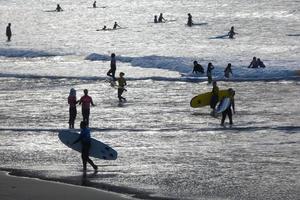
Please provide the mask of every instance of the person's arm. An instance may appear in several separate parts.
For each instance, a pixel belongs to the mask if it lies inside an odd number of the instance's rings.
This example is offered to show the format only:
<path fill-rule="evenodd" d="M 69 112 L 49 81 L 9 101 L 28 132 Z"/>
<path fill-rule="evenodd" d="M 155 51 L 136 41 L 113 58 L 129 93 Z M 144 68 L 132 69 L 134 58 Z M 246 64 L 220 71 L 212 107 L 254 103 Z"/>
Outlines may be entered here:
<path fill-rule="evenodd" d="M 96 105 L 94 104 L 93 101 L 91 97 L 91 105 L 94 106 Z"/>
<path fill-rule="evenodd" d="M 233 110 L 234 115 L 235 113 L 235 105 L 234 98 L 232 98 L 232 102 L 231 102 Z"/>

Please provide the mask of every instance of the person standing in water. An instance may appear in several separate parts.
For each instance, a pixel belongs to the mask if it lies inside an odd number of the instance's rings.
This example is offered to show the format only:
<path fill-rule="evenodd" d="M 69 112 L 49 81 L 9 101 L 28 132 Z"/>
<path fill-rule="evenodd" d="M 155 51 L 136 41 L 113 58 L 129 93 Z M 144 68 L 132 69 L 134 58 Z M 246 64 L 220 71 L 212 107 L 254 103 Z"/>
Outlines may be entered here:
<path fill-rule="evenodd" d="M 212 96 L 210 102 L 210 106 L 213 111 L 212 112 L 214 116 L 215 114 L 215 108 L 219 100 L 219 89 L 217 85 L 217 83 L 218 82 L 214 81 L 213 82 Z"/>
<path fill-rule="evenodd" d="M 227 78 L 229 78 L 231 73 L 231 76 L 233 75 L 231 67 L 231 63 L 228 63 L 228 64 L 224 71 L 224 76 Z"/>
<path fill-rule="evenodd" d="M 88 94 L 88 90 L 86 89 L 84 89 L 84 97 L 83 95 L 79 101 L 79 105 L 82 105 L 82 111 L 83 121 L 86 122 L 86 125 L 88 128 L 89 124 L 90 108 L 91 105 L 94 106 L 96 105 L 93 103 L 92 96 L 91 98 Z"/>
<path fill-rule="evenodd" d="M 158 20 L 157 15 L 154 15 L 154 23 L 158 23 Z"/>
<path fill-rule="evenodd" d="M 208 63 L 207 72 L 208 83 L 209 85 L 212 81 L 212 70 L 214 69 L 214 65 L 213 67 L 212 63 Z"/>
<path fill-rule="evenodd" d="M 110 70 L 107 72 L 107 75 L 113 78 L 113 81 L 116 81 L 115 75 L 116 69 L 116 62 L 115 53 L 112 53 L 111 56 Z"/>
<path fill-rule="evenodd" d="M 11 23 L 8 23 L 7 28 L 6 26 L 6 31 L 7 41 L 10 42 L 11 40 L 12 33 L 11 28 Z"/>
<path fill-rule="evenodd" d="M 256 57 L 253 57 L 253 59 L 248 67 L 249 68 L 258 68 L 258 63 Z"/>
<path fill-rule="evenodd" d="M 93 8 L 97 8 L 96 3 L 96 1 L 94 1 L 93 6 Z"/>
<path fill-rule="evenodd" d="M 191 27 L 193 25 L 192 16 L 189 12 L 188 14 L 188 18 L 187 25 Z"/>
<path fill-rule="evenodd" d="M 69 110 L 69 127 L 70 129 L 74 129 L 74 125 L 77 114 L 77 110 L 76 105 L 78 102 L 76 98 L 76 90 L 73 88 L 71 88 L 70 93 L 68 98 Z"/>
<path fill-rule="evenodd" d="M 126 80 L 124 77 L 125 73 L 121 72 L 119 75 L 121 76 L 117 79 L 118 83 L 118 96 L 119 102 L 126 101 L 126 98 L 122 97 L 123 92 L 127 90 L 124 87 L 127 85 Z"/>
<path fill-rule="evenodd" d="M 227 115 L 229 119 L 229 124 L 232 125 L 233 123 L 232 117 L 232 113 L 235 113 L 235 108 L 234 99 L 235 91 L 231 88 L 228 89 L 229 92 L 230 104 L 226 110 L 222 112 L 221 126 L 224 126 L 224 123 L 225 121 Z M 231 106 L 232 108 L 234 110 L 231 110 Z"/>
<path fill-rule="evenodd" d="M 90 130 L 87 125 L 85 121 L 82 121 L 80 124 L 80 129 L 81 129 L 79 137 L 71 144 L 75 144 L 79 142 L 80 141 L 82 146 L 81 147 L 81 154 L 83 166 L 83 171 L 86 171 L 87 169 L 87 163 L 88 163 L 93 167 L 96 172 L 98 169 L 97 165 L 95 165 L 93 161 L 89 158 L 89 153 L 91 145 L 91 141 Z"/>

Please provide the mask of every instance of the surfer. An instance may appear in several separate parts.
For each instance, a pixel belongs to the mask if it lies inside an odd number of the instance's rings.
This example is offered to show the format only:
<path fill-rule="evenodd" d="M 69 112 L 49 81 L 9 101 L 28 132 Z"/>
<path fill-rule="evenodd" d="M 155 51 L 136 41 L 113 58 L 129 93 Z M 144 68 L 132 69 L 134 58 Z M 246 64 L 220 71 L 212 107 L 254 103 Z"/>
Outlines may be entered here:
<path fill-rule="evenodd" d="M 113 26 L 113 29 L 121 28 L 117 23 L 116 21 Z"/>
<path fill-rule="evenodd" d="M 192 16 L 189 12 L 188 14 L 188 18 L 187 25 L 191 27 L 193 25 Z"/>
<path fill-rule="evenodd" d="M 228 116 L 230 125 L 234 124 L 233 123 L 232 118 L 232 113 L 231 106 L 233 110 L 233 113 L 235 113 L 235 108 L 234 99 L 235 91 L 231 88 L 228 89 L 229 92 L 230 104 L 226 110 L 222 112 L 221 126 L 224 126 L 224 121 L 225 123 L 226 116 Z"/>
<path fill-rule="evenodd" d="M 208 83 L 209 85 L 212 81 L 212 70 L 214 69 L 214 65 L 213 67 L 212 63 L 208 63 L 207 72 Z"/>
<path fill-rule="evenodd" d="M 109 71 L 108 70 L 107 75 L 113 78 L 113 82 L 114 81 L 116 80 L 115 76 L 116 68 L 116 60 L 115 55 L 113 52 L 111 55 L 111 62 L 110 67 L 111 67 Z"/>
<path fill-rule="evenodd" d="M 196 61 L 193 62 L 194 66 L 192 74 L 193 73 L 199 74 L 198 73 L 204 74 L 202 73 L 204 73 L 204 69 L 203 69 L 202 65 L 198 64 L 198 62 Z"/>
<path fill-rule="evenodd" d="M 158 20 L 159 23 L 165 22 L 166 21 L 163 16 L 163 13 L 160 13 Z"/>
<path fill-rule="evenodd" d="M 265 68 L 265 65 L 264 64 L 260 59 L 259 57 L 257 60 L 257 63 L 258 67 L 263 68 Z"/>
<path fill-rule="evenodd" d="M 11 28 L 11 23 L 8 23 L 7 28 L 6 26 L 6 31 L 7 41 L 10 42 L 11 40 L 12 33 Z"/>
<path fill-rule="evenodd" d="M 210 105 L 211 109 L 213 109 L 213 111 L 212 112 L 214 116 L 215 114 L 215 108 L 219 99 L 219 87 L 217 86 L 217 82 L 215 81 L 213 81 L 212 98 L 211 96 Z"/>
<path fill-rule="evenodd" d="M 228 33 L 228 37 L 231 39 L 233 39 L 235 34 L 238 34 L 234 32 L 234 27 L 233 25 Z"/>
<path fill-rule="evenodd" d="M 231 67 L 231 63 L 228 63 L 228 64 L 224 71 L 224 76 L 227 78 L 229 78 L 231 73 L 231 76 L 233 75 Z"/>
<path fill-rule="evenodd" d="M 77 113 L 77 110 L 76 105 L 78 102 L 76 98 L 76 91 L 73 87 L 72 89 L 71 87 L 69 97 L 68 96 L 69 111 L 69 127 L 70 129 L 74 129 L 74 125 Z"/>
<path fill-rule="evenodd" d="M 158 23 L 157 15 L 154 15 L 154 23 Z"/>
<path fill-rule="evenodd" d="M 57 6 L 55 10 L 56 11 L 58 12 L 63 11 L 63 10 L 58 3 Z"/>
<path fill-rule="evenodd" d="M 97 8 L 96 3 L 96 1 L 94 1 L 93 6 L 93 8 Z"/>
<path fill-rule="evenodd" d="M 253 57 L 253 59 L 248 67 L 249 68 L 258 68 L 258 63 L 256 57 Z"/>
<path fill-rule="evenodd" d="M 105 24 L 104 27 L 103 26 L 102 30 L 107 30 L 107 28 Z"/>
<path fill-rule="evenodd" d="M 91 145 L 91 141 L 90 130 L 87 125 L 85 121 L 82 121 L 80 124 L 80 129 L 81 129 L 79 137 L 72 143 L 74 144 L 80 141 L 82 146 L 81 153 L 82 160 L 83 166 L 83 171 L 86 171 L 87 169 L 87 163 L 89 163 L 94 169 L 96 172 L 98 169 L 98 168 L 89 157 L 89 152 Z"/>
<path fill-rule="evenodd" d="M 127 85 L 126 80 L 124 77 L 125 73 L 121 72 L 120 72 L 119 76 L 121 76 L 117 79 L 118 83 L 118 96 L 119 102 L 122 102 L 122 100 L 126 101 L 126 98 L 122 97 L 123 92 L 126 91 L 127 91 L 124 87 Z"/>
<path fill-rule="evenodd" d="M 83 95 L 79 101 L 79 105 L 82 105 L 82 111 L 83 121 L 86 122 L 87 128 L 89 125 L 89 121 L 90 109 L 90 105 L 95 106 L 95 104 L 94 104 L 92 99 L 88 94 L 88 90 L 86 89 L 84 89 L 84 97 Z"/>

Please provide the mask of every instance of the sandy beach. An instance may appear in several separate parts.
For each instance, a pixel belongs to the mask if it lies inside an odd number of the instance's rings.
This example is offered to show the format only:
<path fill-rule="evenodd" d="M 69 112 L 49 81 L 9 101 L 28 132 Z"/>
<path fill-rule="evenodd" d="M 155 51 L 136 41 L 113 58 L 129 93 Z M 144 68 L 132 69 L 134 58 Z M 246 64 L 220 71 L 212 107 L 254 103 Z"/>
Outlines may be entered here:
<path fill-rule="evenodd" d="M 109 200 L 128 200 L 133 198 L 127 198 L 122 196 L 118 194 L 113 193 L 91 188 L 72 185 L 62 183 L 46 181 L 37 179 L 21 177 L 17 177 L 8 175 L 8 172 L 0 172 L 0 196 L 1 200 L 42 200 L 67 200 L 65 199 L 79 200 L 83 199 L 96 200 L 102 199 Z"/>

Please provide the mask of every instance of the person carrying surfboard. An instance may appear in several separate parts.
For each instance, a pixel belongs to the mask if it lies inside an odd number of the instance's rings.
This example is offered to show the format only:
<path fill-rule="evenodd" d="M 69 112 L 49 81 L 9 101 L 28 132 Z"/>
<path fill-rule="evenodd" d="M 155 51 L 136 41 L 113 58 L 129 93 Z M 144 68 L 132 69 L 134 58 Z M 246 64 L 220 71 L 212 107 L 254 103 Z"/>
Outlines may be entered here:
<path fill-rule="evenodd" d="M 90 105 L 95 106 L 94 102 L 93 104 L 92 96 L 91 98 L 88 94 L 88 90 L 86 89 L 84 89 L 84 97 L 83 95 L 79 101 L 79 105 L 82 105 L 82 111 L 83 121 L 86 122 L 87 128 L 89 125 L 89 121 L 90 109 Z"/>
<path fill-rule="evenodd" d="M 213 108 L 212 114 L 215 115 L 215 108 L 219 100 L 219 87 L 217 86 L 217 82 L 215 81 L 213 81 L 212 96 L 210 102 L 210 106 L 212 110 Z"/>
<path fill-rule="evenodd" d="M 76 90 L 73 88 L 71 88 L 70 91 L 70 93 L 68 97 L 69 111 L 69 127 L 70 129 L 74 129 L 74 125 L 77 113 L 77 110 L 76 105 L 78 102 L 76 98 Z"/>
<path fill-rule="evenodd" d="M 221 126 L 224 126 L 224 123 L 225 121 L 227 115 L 229 119 L 229 124 L 232 125 L 233 123 L 232 117 L 232 113 L 235 113 L 235 105 L 234 101 L 235 91 L 231 88 L 229 88 L 228 91 L 229 93 L 230 103 L 227 109 L 222 112 Z M 232 111 L 231 109 L 232 106 Z"/>
<path fill-rule="evenodd" d="M 113 78 L 113 82 L 114 81 L 116 80 L 115 76 L 116 68 L 116 62 L 115 53 L 112 53 L 111 56 L 111 60 L 110 69 L 107 73 L 107 75 Z"/>
<path fill-rule="evenodd" d="M 82 146 L 81 149 L 81 154 L 83 166 L 83 171 L 86 171 L 87 169 L 87 163 L 88 163 L 93 167 L 96 172 L 98 169 L 97 165 L 95 165 L 93 161 L 89 158 L 89 153 L 91 145 L 91 141 L 90 130 L 87 126 L 87 123 L 84 121 L 83 120 L 80 124 L 80 129 L 81 129 L 79 137 L 71 144 L 75 144 L 80 141 Z"/>
<path fill-rule="evenodd" d="M 122 97 L 123 92 L 126 91 L 127 91 L 124 87 L 127 85 L 126 80 L 124 77 L 125 73 L 121 72 L 119 75 L 121 76 L 118 78 L 117 77 L 118 85 L 118 96 L 119 102 L 126 101 L 126 98 Z"/>

